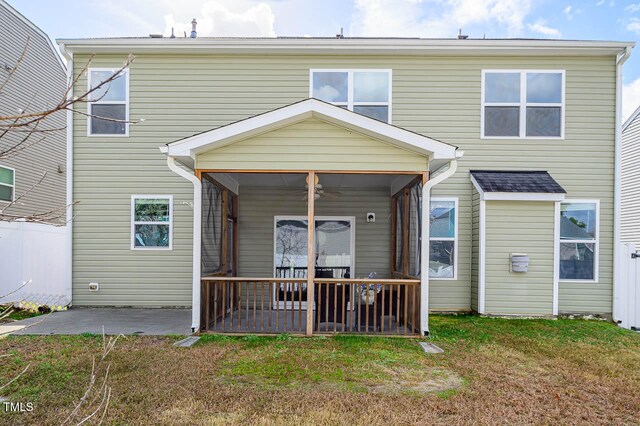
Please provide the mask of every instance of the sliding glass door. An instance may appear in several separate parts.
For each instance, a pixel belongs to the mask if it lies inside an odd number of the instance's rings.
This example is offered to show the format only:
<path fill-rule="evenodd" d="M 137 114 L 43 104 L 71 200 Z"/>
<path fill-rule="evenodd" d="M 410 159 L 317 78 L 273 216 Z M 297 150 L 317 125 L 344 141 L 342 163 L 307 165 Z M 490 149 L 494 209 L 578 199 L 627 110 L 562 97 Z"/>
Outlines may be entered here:
<path fill-rule="evenodd" d="M 315 221 L 315 240 L 314 255 L 315 277 L 320 278 L 352 278 L 355 265 L 355 217 L 330 217 L 318 216 Z M 305 216 L 276 216 L 274 222 L 274 277 L 281 278 L 306 278 L 308 274 L 307 265 L 308 246 L 307 231 L 308 222 Z M 291 306 L 292 300 L 295 308 L 302 299 L 302 308 L 306 309 L 306 284 L 288 283 L 281 283 L 274 296 L 274 300 L 278 307 Z"/>

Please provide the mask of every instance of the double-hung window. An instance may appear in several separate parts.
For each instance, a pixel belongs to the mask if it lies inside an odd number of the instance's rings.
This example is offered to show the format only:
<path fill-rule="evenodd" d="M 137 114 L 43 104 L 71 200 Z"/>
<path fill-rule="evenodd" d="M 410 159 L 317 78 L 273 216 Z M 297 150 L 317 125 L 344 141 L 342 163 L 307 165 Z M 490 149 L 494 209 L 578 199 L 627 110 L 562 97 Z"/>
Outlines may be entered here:
<path fill-rule="evenodd" d="M 364 69 L 362 70 L 311 70 L 310 97 L 318 99 L 350 110 L 355 112 L 387 123 L 391 123 L 391 70 Z"/>
<path fill-rule="evenodd" d="M 598 269 L 598 247 L 599 205 L 598 201 L 581 201 L 564 202 L 560 203 L 560 225 L 559 258 L 559 276 L 560 280 L 591 281 L 597 281 Z"/>
<path fill-rule="evenodd" d="M 487 138 L 564 138 L 564 98 L 565 76 L 564 71 L 533 70 L 529 71 L 493 70 L 483 70 L 482 75 L 482 106 L 481 117 L 482 137 Z"/>
<path fill-rule="evenodd" d="M 457 204 L 458 202 L 456 198 L 432 198 L 430 202 L 430 251 L 429 274 L 430 278 L 441 279 L 455 279 L 457 272 L 457 240 Z"/>
<path fill-rule="evenodd" d="M 15 197 L 15 169 L 3 166 L 0 166 L 0 201 L 10 202 L 14 201 Z"/>
<path fill-rule="evenodd" d="M 173 197 L 170 195 L 133 195 L 131 199 L 131 249 L 165 249 L 170 250 L 172 246 Z"/>
<path fill-rule="evenodd" d="M 129 99 L 129 75 L 128 70 L 121 71 L 119 75 L 111 81 L 100 86 L 100 84 L 106 81 L 113 76 L 117 69 L 111 69 L 93 68 L 89 70 L 88 84 L 89 90 L 101 86 L 89 95 L 88 112 L 88 135 L 128 136 Z"/>

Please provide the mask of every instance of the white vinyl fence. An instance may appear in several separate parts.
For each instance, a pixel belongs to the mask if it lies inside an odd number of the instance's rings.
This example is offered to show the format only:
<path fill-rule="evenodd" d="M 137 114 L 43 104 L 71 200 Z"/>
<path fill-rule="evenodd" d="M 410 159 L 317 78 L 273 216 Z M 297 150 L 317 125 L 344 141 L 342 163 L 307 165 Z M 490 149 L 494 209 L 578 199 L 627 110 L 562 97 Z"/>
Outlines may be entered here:
<path fill-rule="evenodd" d="M 629 329 L 636 330 L 640 330 L 640 252 L 637 252 L 634 244 L 621 244 L 620 255 L 618 265 L 618 281 L 615 294 L 616 302 L 616 312 L 614 312 L 614 319 L 619 322 L 619 326 Z"/>
<path fill-rule="evenodd" d="M 65 279 L 67 260 L 67 246 L 66 227 L 58 227 L 42 224 L 19 222 L 0 222 L 0 302 L 6 303 L 24 301 L 50 305 L 66 305 L 70 303 L 71 299 L 70 289 L 65 288 Z M 29 283 L 16 292 L 16 290 L 25 282 Z"/>

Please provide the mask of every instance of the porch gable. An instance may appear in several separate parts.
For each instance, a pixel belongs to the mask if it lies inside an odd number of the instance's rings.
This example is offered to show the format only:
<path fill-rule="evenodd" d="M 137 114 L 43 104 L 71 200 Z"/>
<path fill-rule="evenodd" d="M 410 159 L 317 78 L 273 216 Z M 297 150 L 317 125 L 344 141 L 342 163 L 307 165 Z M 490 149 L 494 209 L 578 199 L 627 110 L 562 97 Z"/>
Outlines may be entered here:
<path fill-rule="evenodd" d="M 176 141 L 160 147 L 161 152 L 180 161 L 188 167 L 201 169 L 210 168 L 241 170 L 246 169 L 274 170 L 284 168 L 288 170 L 336 170 L 336 166 L 346 162 L 350 165 L 349 170 L 414 171 L 425 171 L 434 169 L 463 154 L 454 146 L 420 134 L 370 118 L 316 99 L 307 99 Z M 298 164 L 311 160 L 311 164 Z"/>
<path fill-rule="evenodd" d="M 195 168 L 200 169 L 270 170 L 361 170 L 396 171 L 428 171 L 429 156 L 416 153 L 322 120 L 314 116 L 301 121 L 218 148 L 197 154 L 195 160 Z"/>

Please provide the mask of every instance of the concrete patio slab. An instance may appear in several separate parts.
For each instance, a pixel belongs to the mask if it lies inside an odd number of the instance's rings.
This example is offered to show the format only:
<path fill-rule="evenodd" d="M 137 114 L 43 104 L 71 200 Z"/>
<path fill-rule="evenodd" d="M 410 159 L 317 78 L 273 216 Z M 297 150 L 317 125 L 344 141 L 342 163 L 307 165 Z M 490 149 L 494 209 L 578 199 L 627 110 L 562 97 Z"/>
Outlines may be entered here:
<path fill-rule="evenodd" d="M 105 333 L 109 335 L 123 334 L 128 335 L 191 335 L 191 309 L 155 309 L 133 308 L 72 308 L 66 311 L 61 311 L 12 323 L 11 326 L 25 326 L 25 328 L 14 332 L 15 335 L 69 335 L 86 333 L 101 334 L 104 326 Z"/>
<path fill-rule="evenodd" d="M 17 331 L 22 329 L 26 326 L 20 325 L 16 325 L 13 323 L 9 324 L 1 324 L 0 327 L 0 339 L 4 338 L 10 334 L 12 334 Z"/>

